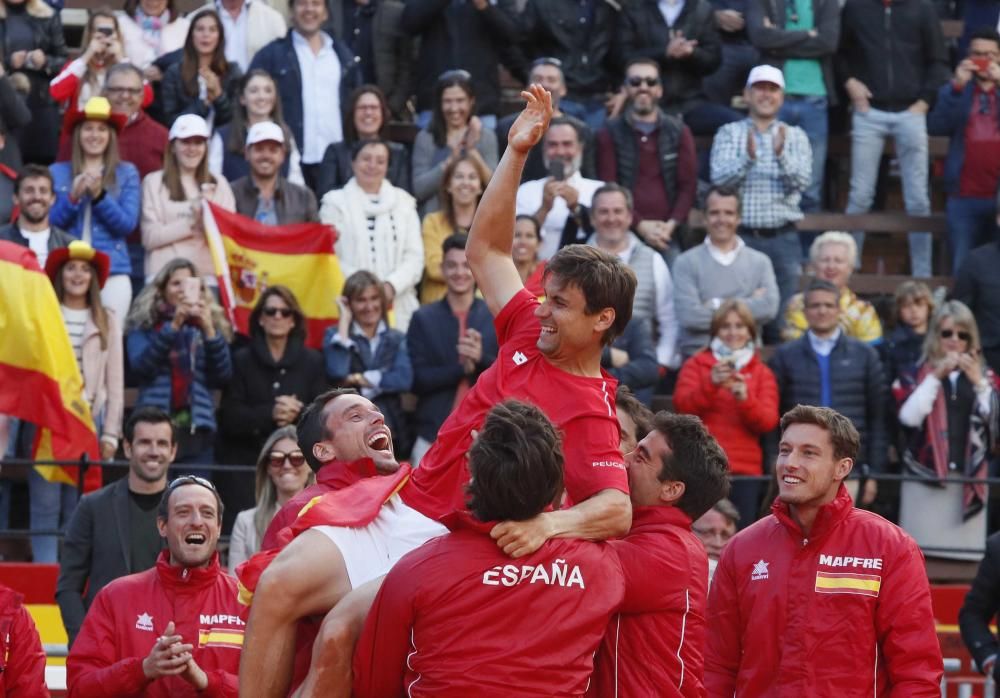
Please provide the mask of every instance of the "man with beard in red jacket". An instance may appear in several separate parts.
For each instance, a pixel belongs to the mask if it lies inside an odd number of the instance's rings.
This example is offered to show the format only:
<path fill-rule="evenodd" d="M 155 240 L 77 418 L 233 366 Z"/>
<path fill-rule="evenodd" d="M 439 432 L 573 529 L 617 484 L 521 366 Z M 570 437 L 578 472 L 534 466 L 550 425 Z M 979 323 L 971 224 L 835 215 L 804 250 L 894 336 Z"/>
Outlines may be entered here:
<path fill-rule="evenodd" d="M 842 482 L 852 469 L 859 446 L 859 434 L 849 419 L 831 409 L 798 405 L 781 418 L 782 433 L 776 465 L 779 494 L 770 515 L 737 534 L 724 551 L 712 583 L 709 601 L 705 683 L 710 696 L 858 696 L 939 697 L 943 665 L 933 617 L 929 585 L 920 548 L 904 531 L 873 513 L 856 509 Z"/>
<path fill-rule="evenodd" d="M 237 582 L 220 567 L 216 547 L 221 530 L 222 503 L 212 483 L 191 474 L 175 479 L 164 492 L 157 523 L 167 545 L 153 569 L 117 579 L 100 591 L 88 612 L 67 660 L 67 682 L 71 698 L 106 698 L 141 695 L 151 698 L 178 698 L 186 696 L 238 697 L 238 670 L 244 630 L 237 598 Z"/>

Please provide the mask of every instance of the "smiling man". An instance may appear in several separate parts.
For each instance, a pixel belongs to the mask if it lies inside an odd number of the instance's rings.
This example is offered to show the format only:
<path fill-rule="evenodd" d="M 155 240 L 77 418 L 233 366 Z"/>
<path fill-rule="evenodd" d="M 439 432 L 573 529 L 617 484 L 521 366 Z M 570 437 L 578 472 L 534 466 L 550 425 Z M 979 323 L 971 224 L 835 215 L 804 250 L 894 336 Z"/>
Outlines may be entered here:
<path fill-rule="evenodd" d="M 237 582 L 220 567 L 216 547 L 221 530 L 222 502 L 212 483 L 191 475 L 179 477 L 168 486 L 160 502 L 157 521 L 158 531 L 168 544 L 152 569 L 114 581 L 98 594 L 67 660 L 67 681 L 70 694 L 82 698 L 112 698 L 116 696 L 178 697 L 199 695 L 238 696 L 237 673 L 244 631 L 237 599 Z"/>
<path fill-rule="evenodd" d="M 712 584 L 707 621 L 706 688 L 710 696 L 778 696 L 886 695 L 929 698 L 939 696 L 943 670 L 923 556 L 913 539 L 896 526 L 874 514 L 855 508 L 843 483 L 855 463 L 859 445 L 859 433 L 846 417 L 828 408 L 799 405 L 782 416 L 780 445 L 776 465 L 779 494 L 770 514 L 736 535 L 724 550 Z"/>
<path fill-rule="evenodd" d="M 68 246 L 73 239 L 67 233 L 51 224 L 49 218 L 50 211 L 55 201 L 52 176 L 47 168 L 40 165 L 28 164 L 16 180 L 13 199 L 19 210 L 19 217 L 12 223 L 0 226 L 0 240 L 12 242 L 31 249 L 35 254 L 43 268 L 49 252 L 55 249 Z"/>
<path fill-rule="evenodd" d="M 250 174 L 231 183 L 237 212 L 266 225 L 280 225 L 318 221 L 318 210 L 316 198 L 311 190 L 288 181 L 280 172 L 288 153 L 284 129 L 276 123 L 268 121 L 254 124 L 248 129 L 245 147 L 245 156 L 250 168 Z"/>

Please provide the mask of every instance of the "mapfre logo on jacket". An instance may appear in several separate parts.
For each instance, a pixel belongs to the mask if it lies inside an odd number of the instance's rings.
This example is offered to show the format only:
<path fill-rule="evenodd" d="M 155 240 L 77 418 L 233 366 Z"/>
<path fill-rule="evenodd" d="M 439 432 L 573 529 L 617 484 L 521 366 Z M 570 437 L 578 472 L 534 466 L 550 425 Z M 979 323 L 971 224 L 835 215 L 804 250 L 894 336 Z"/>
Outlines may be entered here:
<path fill-rule="evenodd" d="M 836 594 L 853 594 L 878 598 L 882 579 L 881 574 L 873 574 L 883 569 L 883 558 L 831 555 L 820 553 L 819 566 L 831 568 L 836 571 L 816 570 L 815 593 Z"/>
<path fill-rule="evenodd" d="M 227 614 L 202 614 L 200 616 L 200 623 L 198 647 L 227 647 L 241 649 L 243 645 L 245 624 L 239 616 Z"/>

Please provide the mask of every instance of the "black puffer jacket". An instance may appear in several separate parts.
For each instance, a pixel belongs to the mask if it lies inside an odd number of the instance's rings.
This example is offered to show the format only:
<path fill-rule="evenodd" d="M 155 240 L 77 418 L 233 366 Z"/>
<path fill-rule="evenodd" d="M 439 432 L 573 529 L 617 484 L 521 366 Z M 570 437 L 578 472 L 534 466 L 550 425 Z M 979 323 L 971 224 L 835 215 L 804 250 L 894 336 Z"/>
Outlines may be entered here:
<path fill-rule="evenodd" d="M 831 391 L 831 407 L 850 419 L 862 437 L 857 466 L 867 466 L 875 472 L 883 470 L 887 459 L 886 408 L 886 388 L 881 363 L 875 349 L 869 345 L 848 337 L 842 333 L 830 355 Z M 807 335 L 779 347 L 769 364 L 778 382 L 781 414 L 797 405 L 819 405 L 821 397 L 821 381 L 819 365 Z"/>
<path fill-rule="evenodd" d="M 721 63 L 721 40 L 717 30 L 713 8 L 706 0 L 685 0 L 683 9 L 672 27 L 668 26 L 655 0 L 637 0 L 623 5 L 618 33 L 620 61 L 623 67 L 628 60 L 635 58 L 650 58 L 659 62 L 663 84 L 663 108 L 672 113 L 683 113 L 705 100 L 701 85 L 703 78 L 716 70 Z M 666 52 L 671 32 L 682 32 L 684 37 L 698 42 L 691 55 L 681 60 L 668 58 Z"/>

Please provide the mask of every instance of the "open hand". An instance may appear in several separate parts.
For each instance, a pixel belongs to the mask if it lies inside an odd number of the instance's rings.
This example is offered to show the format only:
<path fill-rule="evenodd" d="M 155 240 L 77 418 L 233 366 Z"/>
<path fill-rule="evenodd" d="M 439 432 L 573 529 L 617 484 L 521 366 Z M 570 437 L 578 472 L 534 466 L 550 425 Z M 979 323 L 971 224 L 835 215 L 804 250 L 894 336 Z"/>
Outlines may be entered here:
<path fill-rule="evenodd" d="M 511 127 L 508 134 L 508 146 L 518 153 L 527 154 L 533 146 L 539 142 L 546 131 L 553 114 L 552 98 L 550 93 L 539 85 L 533 84 L 520 94 L 527 101 L 526 105 Z"/>

